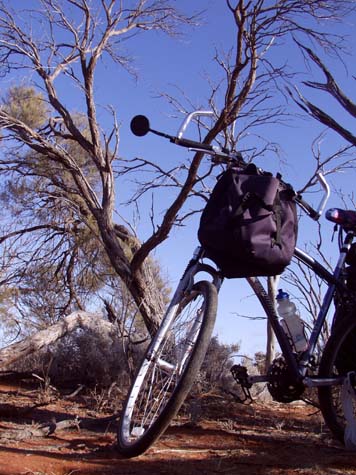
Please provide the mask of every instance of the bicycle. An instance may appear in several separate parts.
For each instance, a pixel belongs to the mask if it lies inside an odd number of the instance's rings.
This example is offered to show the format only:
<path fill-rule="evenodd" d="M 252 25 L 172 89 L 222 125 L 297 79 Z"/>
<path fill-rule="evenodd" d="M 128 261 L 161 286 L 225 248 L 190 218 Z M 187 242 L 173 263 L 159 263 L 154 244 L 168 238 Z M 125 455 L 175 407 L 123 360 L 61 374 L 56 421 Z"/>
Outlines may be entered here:
<path fill-rule="evenodd" d="M 332 273 L 301 249 L 295 247 L 294 258 L 303 266 L 307 266 L 326 283 L 327 287 L 320 310 L 309 336 L 306 350 L 298 354 L 282 327 L 274 305 L 258 277 L 246 278 L 263 307 L 270 322 L 280 347 L 282 355 L 273 362 L 266 375 L 250 376 L 244 367 L 236 365 L 231 369 L 236 382 L 241 385 L 246 397 L 250 397 L 250 389 L 254 383 L 265 382 L 274 399 L 286 403 L 299 399 L 307 388 L 317 388 L 320 408 L 327 425 L 337 439 L 343 442 L 346 422 L 342 407 L 342 388 L 347 378 L 356 391 L 356 319 L 352 318 L 356 285 L 352 286 L 352 269 L 356 269 L 356 244 L 352 246 L 356 232 L 356 211 L 333 209 L 326 211 L 326 218 L 339 226 L 339 257 Z M 205 252 L 202 246 L 198 246 L 185 270 L 159 327 L 148 348 L 131 386 L 124 404 L 117 434 L 119 452 L 126 457 L 134 457 L 146 451 L 168 427 L 189 393 L 205 356 L 213 330 L 217 309 L 218 293 L 223 281 L 222 273 L 205 259 Z M 187 116 L 176 137 L 151 129 L 147 117 L 137 115 L 130 124 L 134 135 L 142 136 L 150 132 L 169 139 L 172 143 L 211 155 L 217 162 L 244 168 L 246 164 L 240 154 L 184 138 L 183 134 L 191 120 L 198 116 L 212 114 L 205 111 L 195 111 Z M 330 189 L 323 175 L 319 174 L 318 179 L 323 189 L 323 196 L 316 210 L 296 193 L 294 198 L 298 205 L 315 221 L 320 218 L 330 194 Z M 336 304 L 331 333 L 318 362 L 314 355 L 324 322 L 333 300 Z M 198 280 L 201 273 L 211 276 L 209 280 Z M 352 265 L 347 265 L 346 261 L 351 259 L 354 254 Z"/>

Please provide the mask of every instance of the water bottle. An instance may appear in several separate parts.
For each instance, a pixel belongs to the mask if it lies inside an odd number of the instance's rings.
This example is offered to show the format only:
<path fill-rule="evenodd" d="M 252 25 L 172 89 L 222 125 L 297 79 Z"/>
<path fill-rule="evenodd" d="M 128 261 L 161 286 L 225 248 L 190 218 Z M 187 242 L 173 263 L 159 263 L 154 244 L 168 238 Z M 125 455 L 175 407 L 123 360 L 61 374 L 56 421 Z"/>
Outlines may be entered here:
<path fill-rule="evenodd" d="M 281 318 L 281 324 L 285 332 L 291 341 L 297 353 L 307 350 L 307 340 L 305 334 L 304 328 L 304 324 L 299 315 L 296 308 L 295 304 L 289 300 L 289 294 L 285 292 L 281 289 L 279 289 L 277 297 L 277 309 L 278 313 Z"/>

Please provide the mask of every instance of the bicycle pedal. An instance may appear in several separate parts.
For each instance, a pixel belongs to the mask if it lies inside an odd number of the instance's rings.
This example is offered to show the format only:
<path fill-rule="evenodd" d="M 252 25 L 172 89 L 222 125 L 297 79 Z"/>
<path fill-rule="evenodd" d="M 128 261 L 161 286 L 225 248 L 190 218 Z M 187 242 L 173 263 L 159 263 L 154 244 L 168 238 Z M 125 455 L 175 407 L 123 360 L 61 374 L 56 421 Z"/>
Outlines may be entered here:
<path fill-rule="evenodd" d="M 233 365 L 230 370 L 234 379 L 235 379 L 236 383 L 240 385 L 245 398 L 240 398 L 238 395 L 234 394 L 234 396 L 239 403 L 245 404 L 249 404 L 253 402 L 253 399 L 250 392 L 252 385 L 249 380 L 248 372 L 246 367 L 241 365 Z"/>
<path fill-rule="evenodd" d="M 249 377 L 248 372 L 246 367 L 241 365 L 233 365 L 230 370 L 236 382 L 237 382 L 244 387 L 249 389 L 253 386 L 252 385 L 249 381 Z"/>

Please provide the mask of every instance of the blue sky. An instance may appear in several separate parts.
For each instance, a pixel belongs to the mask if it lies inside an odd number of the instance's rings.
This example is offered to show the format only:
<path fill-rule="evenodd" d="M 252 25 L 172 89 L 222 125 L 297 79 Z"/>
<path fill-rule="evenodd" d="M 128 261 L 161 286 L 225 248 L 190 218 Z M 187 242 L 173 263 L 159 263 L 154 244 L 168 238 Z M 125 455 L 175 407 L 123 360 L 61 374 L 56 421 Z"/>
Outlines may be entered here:
<path fill-rule="evenodd" d="M 206 75 L 216 78 L 218 70 L 213 60 L 215 50 L 228 49 L 233 43 L 235 31 L 224 1 L 220 0 L 181 0 L 175 4 L 188 13 L 204 10 L 201 25 L 193 29 L 186 30 L 181 38 L 174 39 L 151 32 L 140 35 L 123 44 L 134 60 L 138 76 L 137 82 L 126 72 L 105 61 L 100 64 L 96 81 L 96 97 L 103 126 L 108 125 L 105 106 L 110 103 L 117 112 L 121 127 L 120 155 L 128 159 L 140 156 L 168 167 L 190 157 L 189 152 L 152 135 L 140 139 L 132 135 L 129 129 L 130 119 L 138 113 L 149 116 L 153 128 L 175 134 L 184 117 L 172 117 L 174 112 L 166 100 L 158 97 L 160 93 L 178 94 L 178 89 L 182 91 L 199 107 L 205 107 L 210 90 Z M 310 119 L 301 120 L 298 115 L 301 111 L 290 101 L 287 106 L 291 116 L 288 126 L 267 126 L 263 131 L 270 139 L 279 143 L 281 147 L 281 153 L 279 157 L 273 155 L 265 156 L 259 164 L 270 171 L 281 171 L 286 180 L 294 184 L 297 190 L 305 183 L 313 170 L 313 162 L 310 149 L 312 141 L 323 128 Z M 216 331 L 222 340 L 231 343 L 242 342 L 242 352 L 251 354 L 258 350 L 264 350 L 265 332 L 265 322 L 253 322 L 236 317 L 233 313 L 263 315 L 253 303 L 251 292 L 241 280 L 226 281 L 221 293 Z M 169 238 L 155 253 L 174 288 L 196 245 L 197 218 L 184 228 L 174 229 Z M 276 50 L 274 58 L 281 64 L 287 61 L 302 73 L 296 82 L 300 83 L 302 77 L 321 80 L 322 76 L 314 68 L 308 70 L 298 49 L 290 43 Z M 354 57 L 352 51 L 347 60 L 349 75 L 340 63 L 329 58 L 327 63 L 345 87 L 347 92 L 353 93 Z M 129 220 L 133 219 L 133 211 L 119 205 L 128 198 L 129 183 L 118 182 L 116 188 L 117 192 L 118 210 Z M 354 187 L 355 171 L 335 177 L 332 181 L 335 187 L 351 192 Z M 150 233 L 150 225 L 147 216 L 147 203 L 141 203 L 140 219 L 137 223 L 138 236 L 143 238 Z M 298 244 L 303 245 L 316 231 L 315 223 L 304 219 Z M 62 91 L 71 107 L 79 110 L 81 106 L 79 95 L 62 85 Z M 355 32 L 352 17 L 349 23 L 335 27 L 335 31 L 351 35 L 349 45 L 355 44 Z M 322 147 L 325 152 L 334 150 L 342 141 L 334 134 L 329 134 Z M 333 102 L 307 91 L 308 97 L 313 97 L 335 113 L 339 113 Z M 332 226 L 322 219 L 326 240 L 332 232 Z M 172 196 L 162 196 L 156 193 L 162 209 Z M 2 80 L 1 89 L 6 89 L 11 82 Z M 189 137 L 194 138 L 195 131 L 193 127 L 187 131 Z M 23 2 L 16 0 L 8 4 L 24 6 Z M 318 202 L 320 197 L 316 195 L 310 198 Z M 337 203 L 334 198 L 329 204 L 333 205 Z"/>

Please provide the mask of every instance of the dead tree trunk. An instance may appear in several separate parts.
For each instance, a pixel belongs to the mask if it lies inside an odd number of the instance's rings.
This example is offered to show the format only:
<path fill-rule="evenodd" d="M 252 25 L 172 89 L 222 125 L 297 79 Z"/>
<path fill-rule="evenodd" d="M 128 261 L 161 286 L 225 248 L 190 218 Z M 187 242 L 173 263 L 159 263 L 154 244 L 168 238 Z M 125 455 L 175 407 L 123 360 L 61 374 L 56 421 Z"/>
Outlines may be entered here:
<path fill-rule="evenodd" d="M 72 332 L 78 328 L 97 330 L 101 329 L 111 333 L 116 333 L 116 326 L 97 315 L 88 313 L 83 311 L 79 311 L 71 314 L 63 319 L 59 322 L 24 339 L 8 346 L 0 350 L 0 363 L 2 370 L 7 369 L 9 365 L 20 359 L 40 350 Z"/>

